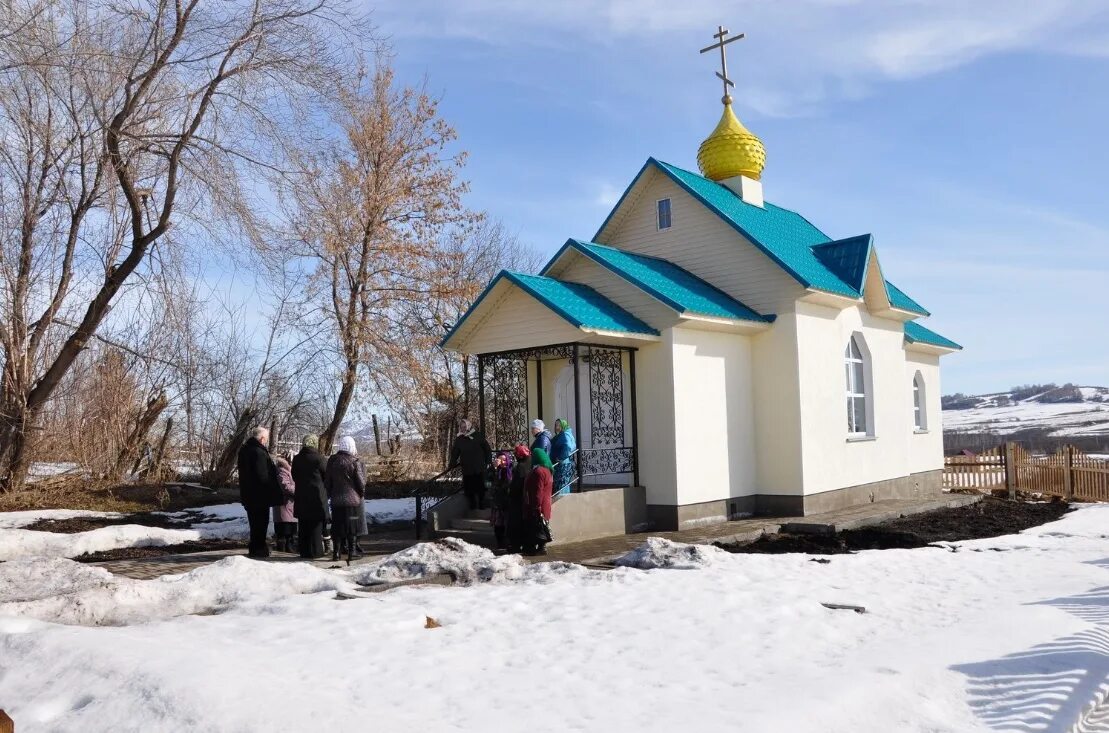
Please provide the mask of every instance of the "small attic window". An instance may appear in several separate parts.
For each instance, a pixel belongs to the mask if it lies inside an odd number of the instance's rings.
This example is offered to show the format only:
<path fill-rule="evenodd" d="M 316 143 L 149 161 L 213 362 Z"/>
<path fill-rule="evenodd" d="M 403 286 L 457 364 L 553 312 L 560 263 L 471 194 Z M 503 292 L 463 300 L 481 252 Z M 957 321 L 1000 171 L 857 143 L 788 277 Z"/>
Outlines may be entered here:
<path fill-rule="evenodd" d="M 657 230 L 669 229 L 672 225 L 671 208 L 671 198 L 665 198 L 657 201 Z"/>

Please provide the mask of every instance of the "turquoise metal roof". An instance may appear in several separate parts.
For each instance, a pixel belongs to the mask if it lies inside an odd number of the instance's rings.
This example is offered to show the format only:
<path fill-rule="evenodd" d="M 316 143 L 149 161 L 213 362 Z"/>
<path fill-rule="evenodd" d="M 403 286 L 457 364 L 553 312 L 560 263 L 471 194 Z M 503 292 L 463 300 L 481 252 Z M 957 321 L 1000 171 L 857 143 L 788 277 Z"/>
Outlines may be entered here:
<path fill-rule="evenodd" d="M 867 268 L 873 244 L 873 237 L 869 234 L 866 234 L 812 246 L 812 250 L 820 261 L 843 281 L 859 293 L 863 292 Z"/>
<path fill-rule="evenodd" d="M 576 283 L 567 283 L 545 277 L 503 270 L 495 276 L 438 344 L 444 347 L 500 281 L 509 280 L 575 326 L 619 332 L 658 335 L 657 331 L 587 286 Z"/>
<path fill-rule="evenodd" d="M 520 287 L 566 320 L 579 327 L 618 332 L 658 335 L 658 332 L 630 313 L 586 285 L 561 281 L 543 276 L 503 271 L 501 275 Z"/>
<path fill-rule="evenodd" d="M 904 323 L 905 339 L 911 343 L 922 343 L 952 349 L 960 350 L 963 348 L 959 344 L 933 331 L 914 321 Z"/>
<path fill-rule="evenodd" d="M 829 242 L 830 238 L 799 214 L 766 202 L 762 208 L 747 203 L 725 186 L 688 171 L 651 158 L 651 162 L 680 186 L 711 209 L 759 248 L 804 286 L 856 298 L 860 294 L 824 265 L 813 251 L 812 246 Z"/>
<path fill-rule="evenodd" d="M 762 208 L 749 204 L 725 186 L 691 172 L 651 157 L 645 164 L 600 228 L 597 234 L 602 232 L 647 168 L 655 167 L 719 216 L 766 254 L 803 286 L 855 298 L 861 297 L 865 279 L 865 264 L 873 245 L 873 237 L 868 235 L 833 241 L 801 215 L 768 202 Z M 887 282 L 887 295 L 893 307 L 928 316 L 928 311 L 899 289 Z M 865 249 L 861 240 L 867 240 Z"/>
<path fill-rule="evenodd" d="M 764 322 L 770 322 L 774 319 L 761 315 L 727 294 L 665 259 L 635 254 L 600 244 L 571 239 L 563 249 L 570 247 L 681 313 L 689 313 L 723 318 Z M 558 259 L 558 254 L 551 263 Z"/>
<path fill-rule="evenodd" d="M 892 306 L 899 309 L 904 310 L 926 316 L 931 315 L 925 308 L 890 282 L 886 280 L 885 284 L 888 297 Z"/>

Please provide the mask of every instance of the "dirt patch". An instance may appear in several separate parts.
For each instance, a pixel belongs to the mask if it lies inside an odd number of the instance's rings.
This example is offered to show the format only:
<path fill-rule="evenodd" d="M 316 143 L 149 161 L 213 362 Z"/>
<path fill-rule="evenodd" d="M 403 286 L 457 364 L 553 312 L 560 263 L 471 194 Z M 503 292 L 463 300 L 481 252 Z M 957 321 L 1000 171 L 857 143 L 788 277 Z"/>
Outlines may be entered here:
<path fill-rule="evenodd" d="M 1032 503 L 987 497 L 980 502 L 962 507 L 941 509 L 889 521 L 869 527 L 830 534 L 784 534 L 768 535 L 747 544 L 717 543 L 718 547 L 736 553 L 785 553 L 836 554 L 875 549 L 906 549 L 923 547 L 936 542 L 986 538 L 1010 534 L 1059 519 L 1069 508 L 1067 503 L 1060 501 Z"/>
<path fill-rule="evenodd" d="M 160 511 L 172 512 L 202 506 L 239 502 L 239 491 L 234 488 L 223 488 L 212 490 L 177 484 L 134 484 L 103 486 L 84 480 L 71 480 L 37 483 L 16 493 L 0 494 L 0 511 L 14 511 L 48 509 L 73 509 L 122 513 Z"/>
<path fill-rule="evenodd" d="M 426 479 L 412 480 L 384 481 L 371 479 L 367 480 L 365 498 L 370 499 L 381 498 L 385 499 L 406 498 L 413 496 L 418 489 L 425 487 L 428 483 Z"/>
<path fill-rule="evenodd" d="M 76 562 L 89 563 L 118 560 L 149 558 L 209 551 L 246 548 L 246 540 L 220 540 L 209 540 L 191 541 L 173 545 L 120 548 L 83 555 L 73 558 Z"/>
<path fill-rule="evenodd" d="M 172 519 L 164 515 L 148 513 L 136 513 L 115 518 L 99 517 L 81 517 L 62 519 L 43 519 L 27 526 L 23 529 L 68 534 L 73 534 L 112 526 L 129 525 L 137 525 L 170 529 L 188 529 L 192 527 L 192 521 Z"/>

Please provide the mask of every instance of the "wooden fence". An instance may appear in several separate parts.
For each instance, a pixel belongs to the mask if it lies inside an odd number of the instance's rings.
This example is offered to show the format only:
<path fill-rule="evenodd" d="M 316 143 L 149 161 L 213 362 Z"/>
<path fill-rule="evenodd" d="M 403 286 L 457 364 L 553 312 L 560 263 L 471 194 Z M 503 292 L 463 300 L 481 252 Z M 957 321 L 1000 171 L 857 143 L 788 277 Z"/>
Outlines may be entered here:
<path fill-rule="evenodd" d="M 1109 460 L 1094 458 L 1071 446 L 1064 446 L 1052 455 L 1032 455 L 1017 443 L 1007 443 L 993 449 L 972 455 L 963 454 L 945 457 L 943 487 L 953 489 L 1008 490 L 1011 496 L 1020 491 L 1061 497 L 1071 500 L 1096 501 L 1109 501 Z"/>

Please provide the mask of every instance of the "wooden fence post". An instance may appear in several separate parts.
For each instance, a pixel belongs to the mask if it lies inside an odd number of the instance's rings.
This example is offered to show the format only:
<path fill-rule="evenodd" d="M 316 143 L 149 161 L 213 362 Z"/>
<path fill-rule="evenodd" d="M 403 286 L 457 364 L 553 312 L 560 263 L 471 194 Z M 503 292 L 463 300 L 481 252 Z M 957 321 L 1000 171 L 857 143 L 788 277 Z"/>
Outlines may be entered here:
<path fill-rule="evenodd" d="M 1067 444 L 1064 448 L 1064 491 L 1067 502 L 1072 502 L 1074 498 L 1074 483 L 1073 450 L 1073 446 Z"/>
<path fill-rule="evenodd" d="M 1005 482 L 1009 498 L 1015 500 L 1017 495 L 1017 468 L 1015 464 L 1015 454 L 1014 443 L 1010 442 L 1006 442 L 1003 446 L 1003 453 L 1005 477 Z"/>
<path fill-rule="evenodd" d="M 0 733 L 14 733 L 15 729 L 13 720 L 0 708 Z"/>

